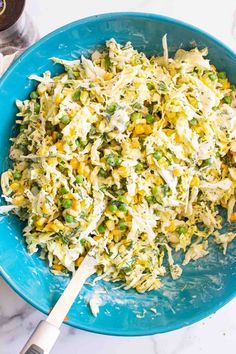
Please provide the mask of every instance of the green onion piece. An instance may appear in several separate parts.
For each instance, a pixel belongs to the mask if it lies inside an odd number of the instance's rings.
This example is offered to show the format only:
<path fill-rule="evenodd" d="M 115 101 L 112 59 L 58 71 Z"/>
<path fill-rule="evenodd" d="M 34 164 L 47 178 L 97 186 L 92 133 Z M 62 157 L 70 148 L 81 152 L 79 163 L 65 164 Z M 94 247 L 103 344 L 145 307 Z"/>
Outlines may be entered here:
<path fill-rule="evenodd" d="M 232 97 L 230 96 L 225 96 L 223 99 L 226 104 L 231 104 L 232 102 Z"/>
<path fill-rule="evenodd" d="M 72 98 L 74 101 L 78 101 L 80 99 L 81 91 L 80 89 L 77 89 L 74 93 L 72 97 Z"/>
<path fill-rule="evenodd" d="M 65 125 L 67 125 L 70 121 L 70 119 L 68 115 L 64 115 L 60 118 L 60 122 L 64 124 Z"/>

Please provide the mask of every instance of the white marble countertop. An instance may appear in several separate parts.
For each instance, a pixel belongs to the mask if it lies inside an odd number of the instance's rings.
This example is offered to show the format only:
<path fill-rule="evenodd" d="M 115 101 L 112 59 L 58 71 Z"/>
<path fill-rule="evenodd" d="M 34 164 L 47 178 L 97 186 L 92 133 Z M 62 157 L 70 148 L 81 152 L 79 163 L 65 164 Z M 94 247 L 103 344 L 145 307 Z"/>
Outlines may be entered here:
<path fill-rule="evenodd" d="M 126 354 L 130 353 L 141 354 L 195 354 L 199 353 L 206 354 L 234 354 L 236 350 L 236 299 L 215 314 L 198 323 L 180 330 L 165 334 L 146 337 L 126 338 L 97 335 L 74 329 L 63 324 L 60 337 L 51 354 L 73 353 L 100 354 Z M 41 35 L 45 34 L 62 25 L 80 18 L 99 13 L 119 11 L 130 11 L 151 12 L 166 15 L 180 19 L 195 25 L 211 33 L 223 41 L 236 51 L 236 0 L 215 1 L 199 0 L 192 1 L 186 0 L 122 0 L 118 1 L 106 0 L 92 0 L 88 1 L 74 0 L 69 0 L 65 2 L 61 0 L 34 0 L 27 3 L 28 12 L 33 16 Z M 11 354 L 18 353 L 34 328 L 44 315 L 39 312 L 29 305 L 10 289 L 4 281 L 0 279 L 0 354 Z"/>

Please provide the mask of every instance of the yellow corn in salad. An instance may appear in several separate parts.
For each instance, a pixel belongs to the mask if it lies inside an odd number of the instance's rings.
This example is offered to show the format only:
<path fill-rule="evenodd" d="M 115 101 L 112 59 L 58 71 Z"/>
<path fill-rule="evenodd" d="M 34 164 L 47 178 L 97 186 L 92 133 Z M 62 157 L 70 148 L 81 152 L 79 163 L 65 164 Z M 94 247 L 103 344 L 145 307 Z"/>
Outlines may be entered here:
<path fill-rule="evenodd" d="M 223 245 L 224 251 L 234 236 L 230 233 L 221 235 L 218 230 L 222 225 L 222 219 L 219 214 L 219 205 L 227 209 L 229 221 L 236 221 L 234 210 L 236 178 L 236 125 L 235 88 L 229 82 L 224 72 L 217 72 L 205 57 L 207 50 L 194 49 L 190 51 L 178 50 L 173 58 L 169 58 L 166 42 L 164 37 L 164 56 L 149 58 L 133 49 L 130 43 L 122 46 L 111 40 L 107 42 L 104 50 L 94 52 L 89 60 L 84 57 L 72 61 L 53 58 L 55 62 L 64 65 L 65 72 L 52 78 L 49 71 L 41 77 L 33 74 L 30 78 L 40 83 L 26 101 L 17 101 L 18 112 L 16 121 L 21 131 L 12 141 L 10 156 L 14 166 L 2 174 L 1 182 L 3 193 L 8 205 L 1 207 L 0 212 L 13 211 L 27 223 L 23 231 L 30 254 L 40 250 L 41 256 L 48 259 L 50 267 L 55 274 L 64 274 L 75 271 L 91 247 L 98 263 L 97 272 L 102 279 L 115 281 L 122 280 L 125 289 L 134 288 L 140 292 L 160 288 L 161 277 L 171 273 L 174 280 L 181 275 L 182 267 L 173 260 L 174 251 L 182 251 L 185 256 L 183 265 L 208 254 L 208 237 L 213 234 L 216 243 Z"/>

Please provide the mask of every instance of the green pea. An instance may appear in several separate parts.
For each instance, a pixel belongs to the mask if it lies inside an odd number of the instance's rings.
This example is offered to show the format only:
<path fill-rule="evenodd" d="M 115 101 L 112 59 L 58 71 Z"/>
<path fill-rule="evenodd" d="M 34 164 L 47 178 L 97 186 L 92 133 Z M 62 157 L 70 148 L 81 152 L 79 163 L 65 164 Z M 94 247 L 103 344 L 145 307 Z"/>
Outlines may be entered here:
<path fill-rule="evenodd" d="M 138 173 L 143 171 L 144 167 L 144 166 L 141 162 L 139 163 L 135 166 L 135 171 L 138 172 Z"/>
<path fill-rule="evenodd" d="M 106 111 L 109 113 L 114 113 L 117 107 L 117 104 L 115 103 L 110 104 L 108 107 L 107 105 Z"/>
<path fill-rule="evenodd" d="M 74 101 L 78 101 L 80 99 L 81 91 L 80 89 L 77 89 L 74 93 L 72 97 L 72 98 Z"/>
<path fill-rule="evenodd" d="M 232 84 L 231 83 L 230 88 L 233 92 L 236 88 L 236 86 Z"/>
<path fill-rule="evenodd" d="M 63 199 L 61 205 L 62 203 L 62 207 L 66 209 L 70 208 L 72 204 L 72 201 L 69 199 Z"/>
<path fill-rule="evenodd" d="M 109 210 L 111 213 L 115 213 L 117 210 L 117 206 L 115 204 L 111 203 L 109 206 Z"/>
<path fill-rule="evenodd" d="M 127 204 L 123 203 L 119 203 L 118 206 L 118 208 L 120 211 L 127 212 L 128 208 Z"/>
<path fill-rule="evenodd" d="M 83 176 L 79 175 L 77 175 L 75 180 L 77 184 L 82 184 L 84 180 Z"/>
<path fill-rule="evenodd" d="M 102 224 L 101 223 L 98 227 L 98 232 L 101 233 L 105 233 L 106 229 L 104 225 Z"/>
<path fill-rule="evenodd" d="M 225 96 L 223 99 L 226 104 L 231 104 L 232 102 L 232 97 L 230 96 Z"/>
<path fill-rule="evenodd" d="M 193 118 L 193 119 L 189 121 L 190 125 L 192 126 L 196 126 L 198 124 L 198 120 L 195 118 Z"/>
<path fill-rule="evenodd" d="M 142 113 L 138 112 L 133 112 L 130 117 L 132 122 L 136 121 L 137 119 L 141 119 L 142 117 Z"/>
<path fill-rule="evenodd" d="M 218 74 L 218 78 L 221 79 L 226 79 L 226 73 L 224 72 L 219 72 Z"/>
<path fill-rule="evenodd" d="M 80 242 L 81 245 L 84 246 L 86 242 L 86 240 L 85 239 L 81 239 Z"/>
<path fill-rule="evenodd" d="M 61 195 L 69 193 L 68 192 L 68 191 L 65 187 L 61 187 L 63 188 L 60 188 L 59 192 Z"/>
<path fill-rule="evenodd" d="M 155 119 L 153 116 L 154 115 L 148 114 L 146 117 L 146 119 L 147 123 L 151 124 L 154 123 Z"/>
<path fill-rule="evenodd" d="M 176 230 L 179 235 L 184 234 L 187 232 L 186 228 L 184 226 L 180 226 L 176 229 L 178 230 Z"/>
<path fill-rule="evenodd" d="M 162 153 L 158 150 L 154 152 L 153 155 L 153 156 L 157 161 L 161 159 L 162 157 Z"/>
<path fill-rule="evenodd" d="M 68 223 L 70 223 L 74 222 L 74 217 L 72 215 L 66 214 L 64 217 L 65 221 Z"/>
<path fill-rule="evenodd" d="M 40 105 L 37 101 L 34 105 L 34 112 L 37 114 L 39 114 L 40 110 Z"/>
<path fill-rule="evenodd" d="M 65 125 L 67 125 L 70 121 L 70 119 L 68 115 L 64 115 L 60 118 L 60 122 L 64 124 Z"/>
<path fill-rule="evenodd" d="M 30 95 L 30 98 L 33 99 L 37 99 L 38 97 L 38 93 L 36 91 L 32 91 Z"/>
<path fill-rule="evenodd" d="M 20 180 L 22 176 L 22 173 L 17 171 L 13 174 L 14 181 L 15 180 Z"/>
<path fill-rule="evenodd" d="M 118 224 L 118 226 L 121 231 L 125 231 L 127 227 L 125 221 L 122 219 L 121 219 Z"/>
<path fill-rule="evenodd" d="M 215 74 L 212 73 L 208 75 L 208 76 L 211 81 L 215 81 L 217 77 Z"/>

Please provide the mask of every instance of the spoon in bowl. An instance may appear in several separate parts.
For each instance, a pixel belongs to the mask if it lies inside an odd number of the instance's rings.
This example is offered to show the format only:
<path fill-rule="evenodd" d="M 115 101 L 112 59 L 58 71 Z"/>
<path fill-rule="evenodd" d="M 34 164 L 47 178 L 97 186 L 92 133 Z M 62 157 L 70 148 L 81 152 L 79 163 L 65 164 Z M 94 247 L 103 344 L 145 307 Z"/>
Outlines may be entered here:
<path fill-rule="evenodd" d="M 71 307 L 78 294 L 85 282 L 91 275 L 95 273 L 95 268 L 96 262 L 94 258 L 88 254 L 84 259 L 67 286 L 61 296 L 56 303 L 46 320 L 41 321 L 19 354 L 48 354 L 51 350 L 57 339 L 60 333 L 60 327 Z"/>

